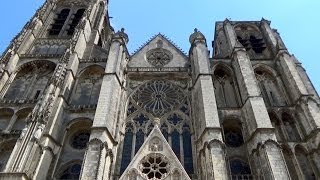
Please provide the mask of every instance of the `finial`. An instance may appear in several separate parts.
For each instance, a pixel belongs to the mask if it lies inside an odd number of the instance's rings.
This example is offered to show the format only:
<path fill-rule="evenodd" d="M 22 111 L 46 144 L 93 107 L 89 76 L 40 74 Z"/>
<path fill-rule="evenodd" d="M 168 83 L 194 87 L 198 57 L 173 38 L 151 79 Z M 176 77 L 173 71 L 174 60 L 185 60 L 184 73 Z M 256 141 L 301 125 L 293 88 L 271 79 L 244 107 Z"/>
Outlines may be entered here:
<path fill-rule="evenodd" d="M 190 36 L 189 41 L 192 45 L 195 41 L 200 42 L 200 41 L 202 42 L 206 42 L 206 40 L 203 34 L 196 28 L 194 29 L 194 33 Z"/>
<path fill-rule="evenodd" d="M 154 119 L 154 125 L 158 127 L 160 127 L 160 122 L 161 124 L 160 120 L 161 119 L 157 117 L 155 118 Z"/>
<path fill-rule="evenodd" d="M 126 30 L 123 28 L 121 28 L 121 32 L 124 32 Z"/>

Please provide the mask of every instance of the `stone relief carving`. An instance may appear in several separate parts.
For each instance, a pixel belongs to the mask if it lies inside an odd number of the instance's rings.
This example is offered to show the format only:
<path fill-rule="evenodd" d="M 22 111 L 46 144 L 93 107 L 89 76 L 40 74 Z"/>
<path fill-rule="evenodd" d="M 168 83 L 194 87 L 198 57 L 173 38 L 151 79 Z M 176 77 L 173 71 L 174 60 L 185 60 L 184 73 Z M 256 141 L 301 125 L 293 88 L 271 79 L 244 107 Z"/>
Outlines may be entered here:
<path fill-rule="evenodd" d="M 170 51 L 163 48 L 163 43 L 160 39 L 157 43 L 157 48 L 151 50 L 146 53 L 146 56 L 149 63 L 156 67 L 162 67 L 169 63 L 173 58 L 173 56 L 171 52 Z"/>
<path fill-rule="evenodd" d="M 160 138 L 156 137 L 154 137 L 150 142 L 149 146 L 149 150 L 154 152 L 158 151 L 162 151 L 163 149 L 163 144 Z"/>
<path fill-rule="evenodd" d="M 146 178 L 147 179 L 163 179 L 169 174 L 170 166 L 169 161 L 164 155 L 156 153 L 155 153 L 147 156 L 142 159 L 140 165 L 140 169 L 142 176 Z"/>

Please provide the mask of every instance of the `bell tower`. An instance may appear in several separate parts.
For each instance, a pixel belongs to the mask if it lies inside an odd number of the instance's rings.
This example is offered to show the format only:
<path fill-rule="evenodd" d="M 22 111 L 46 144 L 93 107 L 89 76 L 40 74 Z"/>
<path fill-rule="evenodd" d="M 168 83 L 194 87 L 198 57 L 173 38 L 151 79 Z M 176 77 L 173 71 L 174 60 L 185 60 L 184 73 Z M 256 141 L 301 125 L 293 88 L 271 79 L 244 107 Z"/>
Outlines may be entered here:
<path fill-rule="evenodd" d="M 70 94 L 75 91 L 77 76 L 84 66 L 92 66 L 98 61 L 103 68 L 109 47 L 111 42 L 110 40 L 113 30 L 110 25 L 107 11 L 108 1 L 104 0 L 46 0 L 36 13 L 13 40 L 1 58 L 0 81 L 0 94 L 2 106 L 9 111 L 7 123 L 2 131 L 2 135 L 11 138 L 3 138 L 4 142 L 8 141 L 12 142 L 12 153 L 1 160 L 2 169 L 1 178 L 22 179 L 51 179 L 58 175 L 59 166 L 64 163 L 56 157 L 66 152 L 63 136 L 60 132 L 66 131 L 66 122 L 62 122 L 63 116 L 66 112 L 65 108 L 74 105 L 77 98 Z M 90 103 L 94 106 L 97 102 L 98 93 L 92 94 L 100 89 L 91 91 Z M 81 123 L 80 128 L 88 127 L 89 131 L 91 122 Z M 82 138 L 87 139 L 86 133 L 82 133 Z M 79 157 L 84 155 L 84 151 L 80 151 Z M 73 177 L 80 175 L 80 168 L 77 173 Z M 98 71 L 93 70 L 97 75 Z M 80 148 L 79 143 L 76 147 Z"/>

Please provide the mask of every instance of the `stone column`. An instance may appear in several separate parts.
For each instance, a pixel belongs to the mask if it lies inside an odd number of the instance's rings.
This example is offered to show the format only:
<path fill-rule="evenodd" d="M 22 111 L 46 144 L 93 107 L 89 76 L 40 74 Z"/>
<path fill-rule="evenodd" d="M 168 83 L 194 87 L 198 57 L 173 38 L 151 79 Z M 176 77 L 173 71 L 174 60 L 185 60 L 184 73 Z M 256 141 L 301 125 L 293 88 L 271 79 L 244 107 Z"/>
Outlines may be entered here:
<path fill-rule="evenodd" d="M 8 125 L 4 131 L 8 133 L 10 132 L 14 124 L 15 124 L 18 117 L 15 112 L 13 116 L 12 116 Z"/>
<path fill-rule="evenodd" d="M 206 44 L 206 40 L 203 34 L 196 29 L 195 28 L 195 32 L 190 36 L 190 40 L 191 46 L 190 53 L 192 69 L 192 89 L 193 113 L 194 111 L 193 117 L 197 123 L 195 126 L 196 135 L 195 135 L 198 142 L 197 146 L 198 152 L 205 147 L 205 157 L 209 158 L 211 164 L 208 165 L 207 171 L 205 176 L 209 179 L 214 173 L 214 179 L 228 179 L 225 158 L 225 156 L 219 153 L 224 152 L 222 146 L 218 143 L 212 143 L 207 147 L 206 147 L 209 142 L 213 141 L 217 141 L 222 142 L 222 134 L 218 114 L 217 106 L 215 96 L 214 89 L 210 67 L 208 51 Z"/>
<path fill-rule="evenodd" d="M 33 179 L 46 179 L 47 177 L 47 173 L 50 167 L 51 163 L 48 162 L 51 162 L 54 156 L 54 153 L 51 147 L 47 146 L 46 146 L 42 148 L 42 153 L 40 157 L 39 164 L 37 168 L 33 177 Z"/>
<path fill-rule="evenodd" d="M 27 128 L 24 129 L 21 135 L 20 139 L 16 144 L 15 149 L 11 155 L 8 164 L 7 168 L 7 172 L 26 172 L 28 176 L 31 176 L 34 171 L 35 175 L 41 179 L 46 178 L 46 174 L 48 170 L 47 167 L 52 159 L 52 155 L 47 148 L 43 148 L 43 152 L 40 157 L 41 147 L 48 147 L 52 140 L 48 140 L 49 138 L 45 138 L 42 136 L 50 117 L 53 113 L 53 105 L 60 92 L 60 87 L 63 82 L 65 73 L 65 65 L 59 64 L 56 68 L 43 95 L 36 105 L 33 110 L 27 118 L 28 124 Z M 44 146 L 41 145 L 45 142 Z"/>
<path fill-rule="evenodd" d="M 212 165 L 211 169 L 213 169 L 213 170 L 212 174 L 209 174 L 209 177 L 214 177 L 214 179 L 220 180 L 221 179 L 229 179 L 227 173 L 227 165 L 225 160 L 226 154 L 225 149 L 225 145 L 221 141 L 213 140 L 215 141 L 211 141 L 208 145 L 208 150 L 210 161 L 211 163 L 212 161 L 211 167 Z M 208 178 L 210 179 L 212 178 Z"/>
<path fill-rule="evenodd" d="M 303 110 L 304 115 L 306 116 L 308 121 L 312 124 L 312 130 L 317 129 L 315 128 L 320 128 L 320 110 L 319 105 L 316 100 L 317 99 L 313 98 L 314 94 L 310 94 L 301 77 L 298 71 L 296 66 L 294 57 L 291 55 L 289 55 L 287 51 L 281 51 L 278 53 L 277 60 L 276 58 L 278 68 L 282 69 L 283 73 L 283 77 L 285 82 L 288 86 L 286 87 L 290 89 L 290 93 L 289 93 L 294 104 L 301 107 Z"/>
<path fill-rule="evenodd" d="M 241 95 L 243 104 L 242 111 L 244 115 L 246 129 L 248 130 L 248 137 L 245 139 L 249 139 L 247 148 L 250 154 L 254 149 L 258 148 L 262 166 L 264 168 L 263 172 L 265 178 L 280 179 L 291 179 L 288 172 L 281 150 L 278 146 L 266 144 L 266 141 L 271 140 L 276 142 L 275 130 L 272 126 L 267 110 L 254 74 L 254 71 L 249 57 L 242 45 L 237 41 L 236 43 L 232 43 L 236 37 L 234 30 L 231 30 L 232 24 L 228 21 L 224 21 L 224 29 L 229 38 L 230 47 L 233 51 L 232 56 L 232 65 L 235 72 Z M 263 152 L 259 147 L 262 143 L 264 145 Z M 277 170 L 277 168 L 281 169 L 281 172 Z M 260 164 L 255 166 L 259 168 Z"/>
<path fill-rule="evenodd" d="M 114 139 L 117 132 L 116 133 L 117 116 L 121 102 L 119 98 L 123 92 L 123 68 L 126 55 L 124 55 L 126 47 L 125 46 L 128 41 L 128 36 L 124 33 L 124 29 L 114 34 L 108 57 L 108 62 L 106 66 L 105 73 L 102 83 L 97 107 L 90 137 L 90 141 L 97 142 L 99 141 L 115 152 L 116 144 Z M 99 149 L 98 144 L 96 143 L 89 143 L 87 152 L 84 159 L 84 163 L 82 172 L 81 177 L 82 180 L 93 179 L 108 174 L 107 177 L 102 177 L 102 179 L 105 179 L 111 174 L 104 171 L 109 171 L 110 167 L 113 165 L 111 160 L 106 159 L 106 149 Z"/>

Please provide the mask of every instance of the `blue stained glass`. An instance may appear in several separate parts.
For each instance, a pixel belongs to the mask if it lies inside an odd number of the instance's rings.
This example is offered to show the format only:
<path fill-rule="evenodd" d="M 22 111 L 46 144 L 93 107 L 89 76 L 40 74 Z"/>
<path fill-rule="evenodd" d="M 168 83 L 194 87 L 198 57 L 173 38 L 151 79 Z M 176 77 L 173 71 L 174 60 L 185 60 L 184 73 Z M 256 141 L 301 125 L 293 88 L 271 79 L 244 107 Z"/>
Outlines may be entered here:
<path fill-rule="evenodd" d="M 136 142 L 135 149 L 135 153 L 137 153 L 137 152 L 140 148 L 142 145 L 144 141 L 144 132 L 141 130 L 139 130 L 136 135 Z"/>
<path fill-rule="evenodd" d="M 122 174 L 125 170 L 129 164 L 131 160 L 132 145 L 133 139 L 133 133 L 130 129 L 129 131 L 125 133 L 125 136 L 123 146 L 122 157 L 120 170 L 120 174 Z"/>
<path fill-rule="evenodd" d="M 168 141 L 168 137 L 169 135 L 167 130 L 165 129 L 160 130 L 162 131 L 162 133 L 167 141 Z"/>
<path fill-rule="evenodd" d="M 191 135 L 189 131 L 184 131 L 183 134 L 183 142 L 184 158 L 184 164 L 185 170 L 186 170 L 188 174 L 193 174 L 194 172 L 193 166 L 192 149 Z"/>
<path fill-rule="evenodd" d="M 148 136 L 152 130 L 153 130 L 154 126 L 152 123 L 151 125 L 149 125 L 147 133 Z"/>
<path fill-rule="evenodd" d="M 251 171 L 249 165 L 245 162 L 241 160 L 237 159 L 233 159 L 235 160 L 231 160 L 230 163 L 231 174 L 233 175 L 246 174 L 251 174 Z"/>
<path fill-rule="evenodd" d="M 134 107 L 131 102 L 130 102 L 128 106 L 127 115 L 128 116 L 135 112 L 135 111 L 138 109 Z"/>
<path fill-rule="evenodd" d="M 171 135 L 172 139 L 172 148 L 174 152 L 180 161 L 180 135 L 178 131 L 176 130 L 174 130 Z"/>
<path fill-rule="evenodd" d="M 182 118 L 176 114 L 172 114 L 174 115 L 171 115 L 168 119 L 169 122 L 175 125 L 176 125 L 183 120 L 182 119 Z"/>
<path fill-rule="evenodd" d="M 133 120 L 141 126 L 150 119 L 147 118 L 147 117 L 142 114 L 140 115 L 133 119 Z"/>

